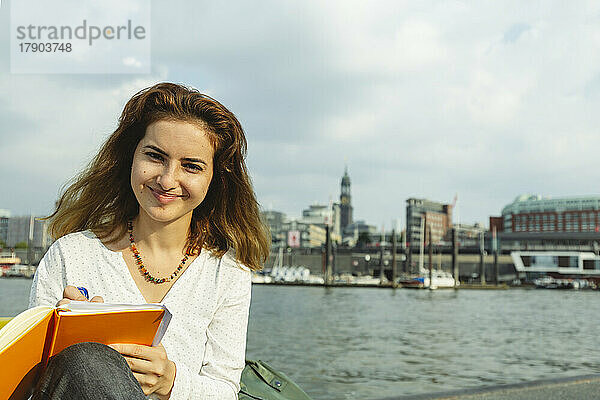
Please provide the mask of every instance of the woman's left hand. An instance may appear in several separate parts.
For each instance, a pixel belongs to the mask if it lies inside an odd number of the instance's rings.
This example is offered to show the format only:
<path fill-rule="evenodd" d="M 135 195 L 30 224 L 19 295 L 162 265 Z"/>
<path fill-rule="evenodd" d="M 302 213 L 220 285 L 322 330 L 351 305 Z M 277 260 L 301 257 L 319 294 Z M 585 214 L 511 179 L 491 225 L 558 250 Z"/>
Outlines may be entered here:
<path fill-rule="evenodd" d="M 175 363 L 169 360 L 165 349 L 162 344 L 154 347 L 134 344 L 112 344 L 109 346 L 123 355 L 131 369 L 135 378 L 138 380 L 145 395 L 155 393 L 159 395 L 161 399 L 168 399 L 173 385 L 176 373 L 176 367 Z"/>

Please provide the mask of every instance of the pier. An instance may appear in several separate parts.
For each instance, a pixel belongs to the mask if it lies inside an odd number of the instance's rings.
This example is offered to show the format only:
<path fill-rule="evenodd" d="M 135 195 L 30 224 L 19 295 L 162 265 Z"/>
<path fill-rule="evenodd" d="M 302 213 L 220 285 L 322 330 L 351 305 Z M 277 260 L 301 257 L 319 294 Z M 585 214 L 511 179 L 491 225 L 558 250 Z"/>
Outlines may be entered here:
<path fill-rule="evenodd" d="M 278 282 L 253 282 L 254 285 L 293 286 L 324 287 L 322 286 L 345 288 L 365 288 L 400 289 L 429 289 L 427 288 L 422 288 L 403 286 L 400 284 L 393 285 L 389 282 L 384 282 L 383 284 L 373 283 L 374 284 L 366 283 L 334 282 L 326 285 L 323 283 L 301 282 L 285 282 L 282 281 Z M 506 284 L 498 284 L 500 285 L 488 284 L 483 285 L 479 284 L 462 284 L 456 288 L 452 287 L 440 287 L 435 290 L 455 290 L 459 289 L 486 290 L 507 290 L 511 287 Z M 529 287 L 531 286 L 524 285 L 516 287 L 519 288 Z"/>
<path fill-rule="evenodd" d="M 516 399 L 525 400 L 553 400 L 576 399 L 592 399 L 597 398 L 600 392 L 600 375 L 589 375 L 534 381 L 508 385 L 503 385 L 436 393 L 394 397 L 388 397 L 380 400 L 466 400 L 512 400 Z"/>

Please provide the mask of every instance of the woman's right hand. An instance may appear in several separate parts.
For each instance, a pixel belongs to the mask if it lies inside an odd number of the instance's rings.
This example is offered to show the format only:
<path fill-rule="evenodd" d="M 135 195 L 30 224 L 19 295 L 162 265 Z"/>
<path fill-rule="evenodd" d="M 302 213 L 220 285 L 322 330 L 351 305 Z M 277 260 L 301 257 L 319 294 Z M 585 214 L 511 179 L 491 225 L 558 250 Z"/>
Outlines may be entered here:
<path fill-rule="evenodd" d="M 63 299 L 57 302 L 56 306 L 60 306 L 60 305 L 69 303 L 72 300 L 85 301 L 89 300 L 81 293 L 77 287 L 68 285 L 70 286 L 66 286 L 63 292 Z M 89 301 L 93 302 L 97 302 L 101 303 L 104 302 L 102 296 L 95 296 Z"/>

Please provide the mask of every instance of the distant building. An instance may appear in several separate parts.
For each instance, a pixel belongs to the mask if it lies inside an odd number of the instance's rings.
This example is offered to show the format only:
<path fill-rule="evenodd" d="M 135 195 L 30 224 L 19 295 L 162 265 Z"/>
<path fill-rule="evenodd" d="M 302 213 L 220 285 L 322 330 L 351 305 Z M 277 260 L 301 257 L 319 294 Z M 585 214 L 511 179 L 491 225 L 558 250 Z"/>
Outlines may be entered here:
<path fill-rule="evenodd" d="M 10 211 L 2 209 L 0 209 L 0 242 L 7 243 L 8 237 L 8 223 L 10 216 Z"/>
<path fill-rule="evenodd" d="M 521 195 L 510 204 L 503 208 L 501 226 L 503 232 L 600 232 L 600 196 L 576 197 L 546 198 L 538 195 Z M 496 217 L 490 217 L 490 226 L 493 221 L 496 226 L 500 225 Z"/>
<path fill-rule="evenodd" d="M 501 217 L 495 217 L 491 216 L 489 217 L 490 231 L 503 232 L 504 230 L 503 218 Z"/>
<path fill-rule="evenodd" d="M 298 247 L 309 248 L 322 247 L 326 242 L 326 231 L 324 227 L 319 225 L 304 222 L 293 219 L 283 224 L 283 231 L 285 231 L 288 242 L 285 244 L 289 246 L 293 245 L 289 241 L 290 236 L 294 236 L 297 232 L 299 238 Z M 293 233 L 293 235 L 289 233 Z"/>
<path fill-rule="evenodd" d="M 405 241 L 405 230 L 396 231 L 389 229 L 383 232 L 381 230 L 377 230 L 377 232 L 370 235 L 372 242 L 372 246 L 379 247 L 380 245 L 387 246 L 392 246 L 392 237 L 394 233 L 396 236 L 396 243 L 399 249 Z"/>
<path fill-rule="evenodd" d="M 353 223 L 353 208 L 351 202 L 351 183 L 347 168 L 346 166 L 341 182 L 340 207 L 340 231 L 345 232 L 347 226 Z"/>
<path fill-rule="evenodd" d="M 331 239 L 338 242 L 341 241 L 340 222 L 340 208 L 338 204 L 333 204 L 331 206 L 316 203 L 309 206 L 308 209 L 303 210 L 302 217 L 299 222 L 315 225 L 325 229 L 326 225 L 330 226 Z"/>
<path fill-rule="evenodd" d="M 485 234 L 488 230 L 486 228 L 478 223 L 472 225 L 468 224 L 464 224 L 454 224 L 452 227 L 456 230 L 457 236 L 456 238 L 459 243 L 471 243 L 479 240 L 481 234 Z M 450 242 L 452 241 L 452 230 L 448 229 L 444 238 L 445 241 Z"/>
<path fill-rule="evenodd" d="M 421 229 L 422 219 L 431 229 L 431 237 L 432 243 L 436 243 L 442 240 L 448 231 L 452 226 L 452 205 L 432 201 L 425 199 L 410 198 L 406 200 L 406 224 L 407 246 L 416 247 L 420 244 L 422 234 Z"/>
<path fill-rule="evenodd" d="M 332 216 L 332 211 L 329 206 L 316 203 L 309 206 L 309 208 L 302 211 L 302 222 L 325 225 L 330 222 L 328 221 Z"/>
<path fill-rule="evenodd" d="M 531 250 L 554 251 L 584 251 L 593 252 L 600 255 L 600 233 L 596 232 L 569 232 L 561 231 L 559 232 L 504 232 L 498 233 L 498 239 L 500 244 L 500 248 L 504 250 Z M 488 234 L 489 240 L 492 234 Z"/>
<path fill-rule="evenodd" d="M 284 213 L 277 211 L 261 211 L 261 217 L 263 221 L 269 228 L 271 236 L 271 241 L 272 247 L 276 247 L 285 246 L 287 236 L 287 232 L 283 231 L 283 225 L 286 219 L 286 217 Z"/>
<path fill-rule="evenodd" d="M 325 244 L 326 238 L 325 224 L 323 219 L 318 219 L 316 215 L 312 215 L 314 223 L 311 220 L 311 215 L 304 221 L 304 217 L 299 219 L 289 218 L 283 213 L 278 211 L 262 211 L 261 216 L 265 224 L 268 225 L 271 235 L 271 245 L 274 250 L 280 247 L 319 247 Z M 312 210 L 316 212 L 322 206 L 318 206 Z M 293 243 L 289 241 L 292 236 L 294 238 Z M 331 239 L 336 240 L 335 235 Z"/>
<path fill-rule="evenodd" d="M 33 236 L 32 247 L 45 249 L 47 247 L 51 244 L 52 240 L 47 233 L 47 222 L 37 219 L 42 217 L 28 216 L 18 216 L 8 218 L 8 226 L 7 239 L 6 241 L 7 247 L 15 247 L 16 244 L 21 243 L 29 243 L 30 231 Z"/>
<path fill-rule="evenodd" d="M 359 220 L 347 225 L 343 232 L 343 243 L 350 247 L 353 247 L 357 245 L 361 237 L 367 238 L 373 242 L 381 236 L 376 226 L 366 224 L 365 221 Z"/>
<path fill-rule="evenodd" d="M 332 229 L 334 240 L 341 242 L 342 238 L 341 219 L 341 205 L 338 203 L 334 203 L 332 206 L 333 219 L 332 223 Z"/>

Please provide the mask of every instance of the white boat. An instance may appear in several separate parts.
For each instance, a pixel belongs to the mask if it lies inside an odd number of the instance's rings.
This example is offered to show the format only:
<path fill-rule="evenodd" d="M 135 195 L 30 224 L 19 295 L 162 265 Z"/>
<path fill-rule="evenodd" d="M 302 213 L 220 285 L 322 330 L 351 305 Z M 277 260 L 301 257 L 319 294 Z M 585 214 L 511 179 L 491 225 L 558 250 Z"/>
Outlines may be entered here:
<path fill-rule="evenodd" d="M 586 279 L 557 279 L 550 276 L 543 276 L 543 277 L 532 280 L 536 288 L 548 289 L 570 289 L 577 290 L 589 288 L 596 288 L 596 285 Z"/>
<path fill-rule="evenodd" d="M 512 251 L 511 255 L 515 268 L 520 273 L 525 273 L 527 280 L 532 281 L 547 275 L 557 278 L 581 278 L 593 280 L 600 280 L 600 257 L 592 252 L 560 251 Z"/>
<path fill-rule="evenodd" d="M 311 275 L 309 268 L 301 266 L 280 266 L 276 265 L 271 269 L 269 269 L 258 272 L 254 272 L 252 275 L 252 282 L 258 284 L 281 283 L 296 283 L 323 284 L 323 277 Z"/>
<path fill-rule="evenodd" d="M 422 271 L 418 277 L 413 278 L 409 280 L 403 280 L 399 281 L 400 285 L 401 283 L 403 287 L 410 287 L 435 289 L 440 288 L 451 288 L 455 287 L 455 280 L 452 275 L 452 274 L 446 271 L 434 270 L 432 273 L 433 279 L 433 283 L 434 284 L 430 285 L 430 278 L 429 271 Z M 457 286 L 460 284 L 458 281 Z"/>
<path fill-rule="evenodd" d="M 400 280 L 398 281 L 403 287 L 426 288 L 433 290 L 439 288 L 452 288 L 459 285 L 460 282 L 456 282 L 451 273 L 441 270 L 434 270 L 430 271 L 424 267 L 424 250 L 425 246 L 424 235 L 420 235 L 419 273 L 419 275 L 411 279 Z M 424 218 L 421 218 L 421 232 L 425 232 L 425 228 Z M 430 275 L 431 277 L 433 282 L 430 282 Z"/>
<path fill-rule="evenodd" d="M 0 277 L 24 277 L 29 278 L 33 277 L 35 272 L 35 268 L 28 265 L 21 264 L 21 259 L 12 255 L 8 256 L 0 255 Z"/>
<path fill-rule="evenodd" d="M 272 280 L 271 276 L 260 273 L 258 273 L 254 272 L 251 279 L 253 284 L 254 283 L 262 284 L 266 283 L 270 283 L 273 281 Z"/>
<path fill-rule="evenodd" d="M 356 276 L 349 273 L 344 273 L 335 276 L 334 281 L 335 284 L 351 285 L 370 286 L 378 286 L 382 283 L 380 277 L 376 278 L 370 275 Z"/>

